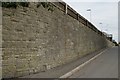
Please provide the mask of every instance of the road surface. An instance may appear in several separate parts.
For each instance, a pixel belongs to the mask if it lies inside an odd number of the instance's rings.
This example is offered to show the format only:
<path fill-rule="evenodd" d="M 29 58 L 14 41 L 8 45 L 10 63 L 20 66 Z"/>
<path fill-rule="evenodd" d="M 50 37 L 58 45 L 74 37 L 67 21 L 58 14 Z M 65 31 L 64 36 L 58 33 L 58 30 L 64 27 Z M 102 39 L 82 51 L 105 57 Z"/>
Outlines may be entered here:
<path fill-rule="evenodd" d="M 81 69 L 70 77 L 68 78 L 118 78 L 118 47 L 112 47 L 114 48 L 107 49 L 107 50 L 103 52 L 103 54 L 98 57 L 94 60 L 90 62 L 90 63 L 86 65 Z"/>

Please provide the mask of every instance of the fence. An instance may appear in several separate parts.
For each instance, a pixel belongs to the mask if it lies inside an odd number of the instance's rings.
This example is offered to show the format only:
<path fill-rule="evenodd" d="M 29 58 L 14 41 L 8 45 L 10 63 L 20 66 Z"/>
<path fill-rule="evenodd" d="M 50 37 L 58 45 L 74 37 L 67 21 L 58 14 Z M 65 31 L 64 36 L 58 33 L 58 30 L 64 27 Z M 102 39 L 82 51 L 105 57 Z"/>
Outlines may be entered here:
<path fill-rule="evenodd" d="M 106 37 L 108 36 L 106 36 L 100 31 L 91 23 L 86 19 L 83 17 L 73 9 L 68 5 L 64 2 L 52 2 L 53 5 L 57 7 L 64 12 L 70 16 L 77 20 L 91 29 L 100 35 L 107 38 L 108 40 L 110 39 Z"/>

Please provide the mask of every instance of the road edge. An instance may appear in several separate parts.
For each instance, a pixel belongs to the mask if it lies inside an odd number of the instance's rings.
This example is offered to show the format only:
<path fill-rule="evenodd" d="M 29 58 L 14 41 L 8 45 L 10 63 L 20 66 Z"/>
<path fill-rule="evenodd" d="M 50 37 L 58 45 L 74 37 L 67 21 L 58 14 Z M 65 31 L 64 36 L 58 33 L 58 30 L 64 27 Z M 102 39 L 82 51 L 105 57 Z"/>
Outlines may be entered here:
<path fill-rule="evenodd" d="M 108 48 L 106 49 L 93 57 L 87 61 L 80 65 L 74 69 L 59 77 L 60 78 L 68 78 L 72 75 L 78 71 L 83 67 L 98 57 L 104 53 Z"/>

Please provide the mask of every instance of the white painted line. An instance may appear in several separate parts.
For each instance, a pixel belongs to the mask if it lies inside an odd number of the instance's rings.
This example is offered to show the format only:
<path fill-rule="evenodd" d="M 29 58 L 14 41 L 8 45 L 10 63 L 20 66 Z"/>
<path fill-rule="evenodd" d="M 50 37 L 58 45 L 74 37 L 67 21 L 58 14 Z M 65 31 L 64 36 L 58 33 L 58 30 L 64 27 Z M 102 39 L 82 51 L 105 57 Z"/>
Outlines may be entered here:
<path fill-rule="evenodd" d="M 69 77 L 78 71 L 87 64 L 91 62 L 91 61 L 95 59 L 106 51 L 105 49 L 104 51 L 98 54 L 92 58 L 80 65 L 74 69 L 60 77 L 58 78 L 68 78 Z"/>

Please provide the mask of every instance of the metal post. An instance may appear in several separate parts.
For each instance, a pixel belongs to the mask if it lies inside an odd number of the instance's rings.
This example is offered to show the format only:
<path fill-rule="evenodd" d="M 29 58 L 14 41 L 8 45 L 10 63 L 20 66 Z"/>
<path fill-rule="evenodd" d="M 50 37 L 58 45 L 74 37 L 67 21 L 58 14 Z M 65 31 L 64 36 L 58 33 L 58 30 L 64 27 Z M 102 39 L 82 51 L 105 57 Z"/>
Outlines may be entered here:
<path fill-rule="evenodd" d="M 92 21 L 92 19 L 91 16 L 92 18 L 91 14 L 91 10 L 90 12 L 90 21 Z"/>
<path fill-rule="evenodd" d="M 68 5 L 66 3 L 65 12 L 67 15 L 67 9 Z"/>
<path fill-rule="evenodd" d="M 88 9 L 86 10 L 90 12 L 90 21 L 92 21 L 92 18 L 91 9 Z"/>
<path fill-rule="evenodd" d="M 102 24 L 104 24 L 100 22 L 99 24 L 101 25 L 101 33 L 102 31 Z"/>

